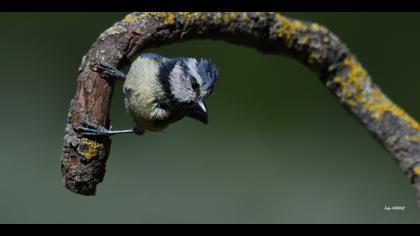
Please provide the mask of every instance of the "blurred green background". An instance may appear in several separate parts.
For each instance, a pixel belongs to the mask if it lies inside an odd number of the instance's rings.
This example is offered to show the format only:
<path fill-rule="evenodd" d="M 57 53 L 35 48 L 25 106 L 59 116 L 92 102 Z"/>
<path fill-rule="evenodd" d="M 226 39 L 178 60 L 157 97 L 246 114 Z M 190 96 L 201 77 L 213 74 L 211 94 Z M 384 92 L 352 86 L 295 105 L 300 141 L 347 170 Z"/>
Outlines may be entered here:
<path fill-rule="evenodd" d="M 97 197 L 78 196 L 62 187 L 59 158 L 61 154 L 65 122 L 69 103 L 75 92 L 77 69 L 83 56 L 100 33 L 116 21 L 124 17 L 126 13 L 0 13 L 1 108 L 0 139 L 0 223 L 416 223 L 420 222 L 420 211 L 415 204 L 415 193 L 407 179 L 392 160 L 390 155 L 344 110 L 322 85 L 316 75 L 294 60 L 280 56 L 264 55 L 252 49 L 217 41 L 191 41 L 149 50 L 167 56 L 211 57 L 220 69 L 219 81 L 213 94 L 208 101 L 210 125 L 205 126 L 191 119 L 185 119 L 171 126 L 164 133 L 148 133 L 142 137 L 132 136 L 118 136 L 113 138 L 113 145 L 104 182 L 98 186 Z M 420 72 L 419 68 L 420 38 L 420 13 L 287 13 L 286 15 L 318 22 L 327 26 L 341 38 L 358 57 L 374 79 L 390 97 L 416 118 L 420 118 Z M 114 129 L 131 127 L 131 120 L 125 112 L 121 92 L 122 85 L 118 84 L 113 100 L 111 116 Z M 406 211 L 384 211 L 384 206 L 406 206 Z"/>

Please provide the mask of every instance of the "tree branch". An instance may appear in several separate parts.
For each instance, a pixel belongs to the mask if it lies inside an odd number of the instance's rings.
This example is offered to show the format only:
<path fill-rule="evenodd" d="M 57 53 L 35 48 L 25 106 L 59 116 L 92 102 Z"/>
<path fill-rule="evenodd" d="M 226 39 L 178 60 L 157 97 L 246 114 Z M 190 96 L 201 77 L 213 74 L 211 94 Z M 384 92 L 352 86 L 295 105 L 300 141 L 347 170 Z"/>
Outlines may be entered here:
<path fill-rule="evenodd" d="M 97 123 L 107 128 L 110 126 L 109 111 L 114 83 L 102 79 L 93 66 L 101 60 L 115 66 L 125 66 L 140 51 L 182 40 L 207 38 L 218 39 L 255 48 L 266 53 L 275 53 L 290 56 L 299 60 L 320 75 L 321 81 L 339 101 L 392 155 L 417 191 L 417 201 L 420 205 L 420 125 L 412 118 L 383 94 L 377 85 L 372 82 L 367 72 L 339 39 L 325 27 L 318 24 L 289 18 L 277 13 L 132 13 L 102 33 L 85 56 L 79 69 L 76 94 L 71 103 L 65 132 L 63 153 L 61 158 L 64 183 L 69 190 L 86 195 L 95 195 L 96 185 L 103 180 L 106 161 L 109 155 L 111 142 L 109 138 L 95 139 L 78 136 L 73 129 L 84 119 Z"/>

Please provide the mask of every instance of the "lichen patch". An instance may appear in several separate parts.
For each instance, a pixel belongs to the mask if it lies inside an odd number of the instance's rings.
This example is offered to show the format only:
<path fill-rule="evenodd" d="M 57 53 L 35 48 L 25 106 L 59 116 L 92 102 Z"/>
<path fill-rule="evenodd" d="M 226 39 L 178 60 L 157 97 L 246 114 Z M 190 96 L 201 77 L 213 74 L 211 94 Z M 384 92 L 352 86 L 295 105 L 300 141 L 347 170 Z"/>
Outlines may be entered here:
<path fill-rule="evenodd" d="M 350 107 L 356 108 L 356 107 L 364 109 L 369 112 L 375 121 L 379 122 L 385 113 L 390 113 L 398 118 L 407 122 L 411 128 L 420 129 L 420 127 L 418 123 L 404 111 L 383 94 L 378 86 L 373 86 L 368 74 L 364 68 L 358 63 L 354 57 L 346 57 L 343 64 L 348 67 L 349 71 L 345 77 L 337 76 L 333 79 L 335 83 L 339 84 L 342 96 L 342 100 Z"/>
<path fill-rule="evenodd" d="M 95 141 L 87 139 L 88 138 L 80 138 L 82 139 L 77 139 L 76 144 L 77 142 L 77 149 L 78 153 L 84 157 L 88 160 L 90 160 L 98 156 L 99 152 L 99 151 L 104 149 L 104 145 Z"/>

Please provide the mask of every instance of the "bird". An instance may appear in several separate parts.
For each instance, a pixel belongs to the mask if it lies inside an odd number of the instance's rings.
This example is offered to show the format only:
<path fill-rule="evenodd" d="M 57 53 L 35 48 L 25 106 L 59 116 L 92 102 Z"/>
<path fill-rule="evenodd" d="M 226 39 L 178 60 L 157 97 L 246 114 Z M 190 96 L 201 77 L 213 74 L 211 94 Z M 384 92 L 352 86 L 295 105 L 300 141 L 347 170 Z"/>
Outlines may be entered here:
<path fill-rule="evenodd" d="M 77 128 L 77 132 L 84 136 L 111 136 L 121 134 L 132 134 L 143 135 L 145 131 L 157 132 L 163 130 L 173 123 L 185 117 L 189 117 L 206 124 L 208 123 L 208 115 L 207 106 L 204 100 L 213 92 L 219 72 L 215 64 L 209 59 L 199 59 L 188 57 L 183 57 L 169 58 L 153 53 L 143 53 L 136 58 L 131 65 L 127 75 L 120 71 L 108 63 L 102 62 L 95 68 L 103 78 L 108 79 L 120 80 L 124 82 L 123 86 L 124 104 L 129 115 L 133 118 L 134 124 L 132 128 L 124 130 L 111 130 L 87 121 L 82 121 L 82 125 Z"/>

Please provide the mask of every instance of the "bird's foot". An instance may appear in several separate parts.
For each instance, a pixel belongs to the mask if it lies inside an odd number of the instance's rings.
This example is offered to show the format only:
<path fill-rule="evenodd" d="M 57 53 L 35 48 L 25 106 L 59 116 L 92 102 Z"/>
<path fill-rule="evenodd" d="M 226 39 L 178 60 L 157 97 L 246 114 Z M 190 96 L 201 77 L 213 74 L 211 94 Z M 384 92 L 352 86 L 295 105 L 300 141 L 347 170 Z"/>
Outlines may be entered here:
<path fill-rule="evenodd" d="M 108 63 L 104 62 L 100 62 L 100 64 L 99 65 L 95 65 L 94 67 L 97 72 L 101 74 L 101 77 L 103 77 L 107 79 L 112 79 L 124 81 L 126 78 L 125 74 L 113 66 Z"/>
<path fill-rule="evenodd" d="M 91 122 L 86 121 L 82 121 L 81 124 L 81 126 L 75 127 L 75 131 L 79 134 L 85 136 L 110 136 L 112 132 L 112 131 L 109 130 L 103 127 L 98 125 Z"/>

